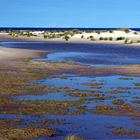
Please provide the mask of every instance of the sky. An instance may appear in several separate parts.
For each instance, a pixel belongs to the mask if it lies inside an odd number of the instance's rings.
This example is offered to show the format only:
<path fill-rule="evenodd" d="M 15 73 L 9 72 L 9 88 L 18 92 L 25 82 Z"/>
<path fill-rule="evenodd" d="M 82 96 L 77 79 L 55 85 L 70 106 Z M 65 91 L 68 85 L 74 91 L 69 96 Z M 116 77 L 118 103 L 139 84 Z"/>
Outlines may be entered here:
<path fill-rule="evenodd" d="M 136 28 L 140 27 L 140 0 L 0 0 L 0 27 L 80 27 L 105 28 Z"/>

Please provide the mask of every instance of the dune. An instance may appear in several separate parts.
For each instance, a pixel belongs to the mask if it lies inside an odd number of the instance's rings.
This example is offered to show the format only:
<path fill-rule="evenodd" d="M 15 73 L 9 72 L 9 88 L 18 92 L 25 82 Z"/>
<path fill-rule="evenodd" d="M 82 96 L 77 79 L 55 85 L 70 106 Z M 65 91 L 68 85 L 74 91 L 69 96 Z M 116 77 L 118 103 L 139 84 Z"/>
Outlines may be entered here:
<path fill-rule="evenodd" d="M 60 42 L 79 43 L 94 43 L 113 44 L 123 44 L 135 46 L 140 46 L 140 33 L 139 31 L 135 31 L 128 29 L 120 29 L 118 30 L 113 30 L 107 31 L 109 30 L 103 31 L 81 31 L 77 30 L 77 32 L 72 30 L 70 31 L 52 31 L 54 32 L 46 31 L 32 31 L 28 32 L 24 31 L 20 31 L 20 33 L 17 33 L 13 31 L 10 36 L 8 33 L 0 33 L 0 41 L 8 41 L 6 40 L 13 42 L 13 41 L 17 42 L 24 41 L 28 42 L 36 41 L 55 42 Z M 65 38 L 67 35 L 69 39 L 67 41 Z M 28 36 L 29 32 L 31 35 Z"/>

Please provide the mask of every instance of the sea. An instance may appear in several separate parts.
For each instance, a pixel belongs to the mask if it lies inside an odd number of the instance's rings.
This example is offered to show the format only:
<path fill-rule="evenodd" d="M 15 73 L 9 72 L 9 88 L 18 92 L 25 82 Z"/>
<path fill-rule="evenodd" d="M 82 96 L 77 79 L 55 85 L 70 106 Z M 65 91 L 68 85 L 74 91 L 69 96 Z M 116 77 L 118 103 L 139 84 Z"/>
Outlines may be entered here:
<path fill-rule="evenodd" d="M 99 30 L 111 30 L 122 29 L 120 28 L 51 28 L 37 27 L 0 27 L 0 30 L 24 30 L 39 31 L 62 31 L 69 30 L 73 30 L 78 29 L 76 30 L 81 30 L 85 31 L 86 29 L 86 31 Z M 140 31 L 140 28 L 128 28 L 136 31 Z"/>

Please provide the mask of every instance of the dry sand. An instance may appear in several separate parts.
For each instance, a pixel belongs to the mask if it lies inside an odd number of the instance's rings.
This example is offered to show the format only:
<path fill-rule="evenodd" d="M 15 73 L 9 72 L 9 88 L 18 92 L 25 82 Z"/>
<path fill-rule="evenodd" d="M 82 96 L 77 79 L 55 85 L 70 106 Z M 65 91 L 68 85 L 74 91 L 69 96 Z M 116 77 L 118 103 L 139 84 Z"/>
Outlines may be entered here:
<path fill-rule="evenodd" d="M 119 30 L 115 30 L 112 32 L 107 31 L 101 32 L 99 34 L 95 32 L 91 33 L 82 32 L 82 34 L 76 34 L 73 36 L 67 41 L 64 41 L 66 40 L 62 38 L 44 39 L 44 37 L 43 32 L 41 32 L 35 31 L 31 33 L 37 36 L 25 37 L 27 36 L 21 36 L 15 37 L 11 36 L 6 33 L 0 33 L 0 41 L 5 41 L 18 42 L 22 41 L 25 42 L 36 42 L 40 41 L 47 42 L 70 43 L 84 43 L 96 44 L 94 43 L 103 44 L 110 44 L 121 45 L 126 46 L 124 45 L 131 46 L 136 46 L 140 47 L 140 43 L 137 43 L 137 41 L 140 41 L 140 32 L 137 32 L 130 30 L 129 33 L 125 33 L 124 31 Z M 124 40 L 115 40 L 119 37 L 123 37 L 129 41 L 127 42 L 131 42 L 132 41 L 134 43 L 126 44 L 125 45 Z M 110 38 L 111 36 L 112 40 L 98 40 L 101 38 Z M 92 39 L 86 39 L 89 38 L 91 36 L 93 36 L 95 40 L 93 41 L 90 40 Z M 84 36 L 84 38 L 81 38 L 81 36 Z M 57 34 L 57 33 L 58 32 L 54 33 Z"/>

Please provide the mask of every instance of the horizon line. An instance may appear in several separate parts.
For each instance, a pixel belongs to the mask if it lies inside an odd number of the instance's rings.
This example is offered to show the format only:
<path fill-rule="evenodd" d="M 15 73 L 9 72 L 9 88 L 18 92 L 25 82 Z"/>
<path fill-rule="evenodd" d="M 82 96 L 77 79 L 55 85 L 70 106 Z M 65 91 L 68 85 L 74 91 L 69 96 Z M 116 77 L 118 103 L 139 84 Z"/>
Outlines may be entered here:
<path fill-rule="evenodd" d="M 89 28 L 93 29 L 91 28 L 95 29 L 93 28 L 98 29 L 104 29 L 108 28 L 115 29 L 122 28 L 120 29 L 125 28 L 129 28 L 127 29 L 132 28 L 140 28 L 140 27 L 23 27 L 25 26 L 21 27 L 23 26 L 18 27 L 20 26 L 14 26 L 16 27 L 12 26 L 1 27 L 0 25 L 0 28 Z"/>

